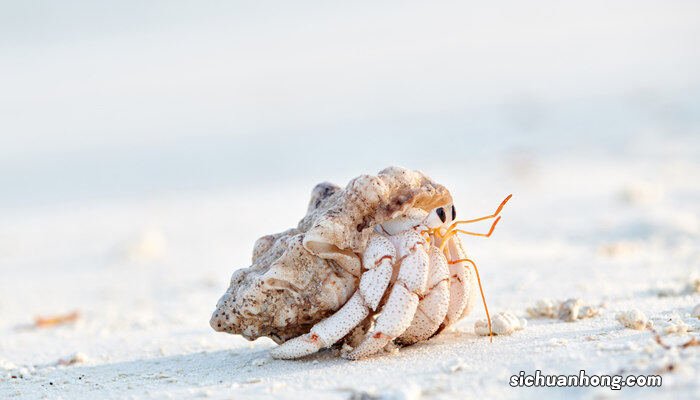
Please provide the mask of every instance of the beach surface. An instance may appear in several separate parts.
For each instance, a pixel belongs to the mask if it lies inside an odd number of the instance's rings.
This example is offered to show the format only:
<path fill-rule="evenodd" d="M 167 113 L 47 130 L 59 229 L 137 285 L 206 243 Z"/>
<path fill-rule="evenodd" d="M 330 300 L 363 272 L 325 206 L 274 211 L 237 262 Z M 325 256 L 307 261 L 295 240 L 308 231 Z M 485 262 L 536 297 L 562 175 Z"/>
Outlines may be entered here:
<path fill-rule="evenodd" d="M 700 300 L 700 190 L 694 177 L 700 176 L 700 163 L 690 158 L 661 165 L 648 156 L 643 160 L 519 159 L 486 163 L 487 174 L 469 176 L 464 166 L 457 165 L 428 172 L 451 189 L 462 216 L 488 214 L 508 191 L 514 194 L 493 237 L 464 239 L 471 256 L 478 261 L 491 314 L 508 311 L 527 320 L 526 329 L 493 340 L 474 334 L 474 322 L 485 317 L 481 306 L 451 330 L 423 343 L 352 363 L 331 349 L 298 361 L 272 360 L 267 353 L 275 344 L 264 338 L 250 343 L 241 337 L 213 332 L 208 320 L 233 271 L 248 265 L 253 242 L 258 236 L 292 227 L 304 212 L 313 182 L 288 182 L 271 186 L 259 185 L 245 192 L 200 192 L 182 196 L 164 196 L 146 201 L 102 201 L 98 205 L 33 208 L 9 214 L 0 227 L 0 398 L 54 399 L 133 398 L 397 398 L 538 398 L 546 395 L 573 398 L 634 398 L 656 395 L 662 398 L 691 398 L 700 393 L 700 346 L 681 346 L 700 336 L 700 320 L 690 314 Z M 534 374 L 537 369 L 543 374 L 577 374 L 662 375 L 662 388 L 530 388 L 509 386 L 511 375 Z M 526 311 L 547 298 L 555 302 L 576 298 L 598 310 L 598 315 L 570 322 L 548 317 L 535 318 Z M 625 328 L 615 317 L 635 308 L 647 316 L 656 331 Z M 77 311 L 77 319 L 51 326 L 37 327 L 35 318 L 68 314 Z"/>

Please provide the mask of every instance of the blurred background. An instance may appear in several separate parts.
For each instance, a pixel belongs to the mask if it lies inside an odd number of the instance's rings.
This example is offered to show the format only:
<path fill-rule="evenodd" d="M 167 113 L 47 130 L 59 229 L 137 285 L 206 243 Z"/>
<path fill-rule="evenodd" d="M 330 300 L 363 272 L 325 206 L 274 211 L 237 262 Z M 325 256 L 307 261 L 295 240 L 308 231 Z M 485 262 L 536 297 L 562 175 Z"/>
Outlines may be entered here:
<path fill-rule="evenodd" d="M 2 207 L 54 204 L 58 202 L 150 196 L 181 191 L 235 189 L 245 185 L 297 179 L 311 183 L 336 177 L 347 178 L 395 163 L 428 171 L 436 165 L 463 164 L 466 181 L 480 163 L 474 157 L 489 159 L 547 155 L 668 157 L 697 150 L 700 101 L 699 4 L 689 1 L 506 2 L 496 6 L 470 2 L 380 2 L 331 5 L 320 2 L 171 2 L 1 2 L 0 25 L 0 182 Z"/>
<path fill-rule="evenodd" d="M 494 239 L 468 243 L 485 266 L 482 276 L 497 307 L 534 288 L 550 296 L 578 291 L 611 292 L 620 264 L 608 264 L 610 257 L 648 271 L 629 279 L 666 278 L 671 264 L 677 273 L 698 268 L 700 188 L 700 3 L 691 1 L 592 1 L 580 2 L 355 2 L 344 4 L 321 2 L 42 1 L 0 2 L 0 320 L 7 335 L 0 343 L 0 356 L 18 362 L 52 360 L 74 347 L 104 361 L 145 354 L 227 347 L 230 338 L 210 332 L 207 320 L 233 269 L 246 266 L 256 237 L 292 227 L 303 215 L 312 186 L 324 180 L 344 185 L 350 178 L 395 164 L 420 170 L 452 189 L 461 215 L 479 216 L 491 212 L 507 193 L 515 194 Z M 75 311 L 81 311 L 81 325 L 62 336 L 15 333 L 14 328 L 38 315 Z M 572 271 L 586 267 L 602 279 L 536 287 L 544 276 L 564 283 Z"/>

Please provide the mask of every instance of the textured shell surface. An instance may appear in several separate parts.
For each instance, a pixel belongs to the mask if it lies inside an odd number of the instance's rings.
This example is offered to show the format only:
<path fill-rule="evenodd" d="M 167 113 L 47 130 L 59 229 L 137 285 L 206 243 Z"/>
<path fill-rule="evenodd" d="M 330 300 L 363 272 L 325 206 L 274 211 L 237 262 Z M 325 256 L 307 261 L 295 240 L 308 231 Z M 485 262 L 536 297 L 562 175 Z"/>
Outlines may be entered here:
<path fill-rule="evenodd" d="M 420 172 L 390 166 L 374 176 L 363 175 L 351 180 L 344 189 L 327 182 L 319 184 L 313 189 L 307 212 L 296 228 L 259 238 L 253 247 L 252 266 L 234 271 L 229 287 L 218 302 L 209 324 L 217 331 L 241 335 L 250 340 L 266 336 L 280 343 L 309 331 L 311 326 L 339 309 L 357 289 L 361 272 L 361 258 L 370 234 L 376 225 L 401 215 L 411 208 L 429 210 L 453 202 L 449 191 Z"/>

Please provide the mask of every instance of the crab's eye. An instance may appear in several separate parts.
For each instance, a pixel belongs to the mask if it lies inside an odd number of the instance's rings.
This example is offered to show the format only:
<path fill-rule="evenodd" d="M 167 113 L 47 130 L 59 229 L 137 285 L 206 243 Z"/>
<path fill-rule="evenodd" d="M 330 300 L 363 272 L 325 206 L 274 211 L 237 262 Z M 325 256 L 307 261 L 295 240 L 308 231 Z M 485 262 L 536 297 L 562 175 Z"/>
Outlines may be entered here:
<path fill-rule="evenodd" d="M 446 216 L 445 211 L 443 207 L 440 207 L 436 209 L 436 213 L 442 222 L 445 223 L 446 219 Z"/>
<path fill-rule="evenodd" d="M 452 219 L 453 221 L 456 220 L 456 210 L 453 204 L 451 208 L 452 212 Z"/>

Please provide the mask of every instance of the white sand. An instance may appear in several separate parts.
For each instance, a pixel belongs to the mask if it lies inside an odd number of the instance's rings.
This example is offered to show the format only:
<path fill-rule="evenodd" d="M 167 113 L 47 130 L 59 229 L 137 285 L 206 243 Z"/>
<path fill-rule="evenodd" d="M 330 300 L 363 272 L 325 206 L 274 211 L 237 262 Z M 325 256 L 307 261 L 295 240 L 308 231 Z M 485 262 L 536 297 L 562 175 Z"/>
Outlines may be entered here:
<path fill-rule="evenodd" d="M 527 319 L 527 328 L 492 341 L 473 332 L 474 321 L 485 317 L 480 307 L 453 330 L 422 344 L 363 361 L 349 362 L 328 351 L 301 361 L 271 361 L 266 353 L 274 344 L 265 338 L 251 343 L 239 337 L 213 332 L 207 321 L 234 268 L 247 265 L 254 240 L 262 234 L 291 227 L 303 213 L 312 181 L 257 188 L 244 194 L 208 193 L 86 207 L 74 206 L 25 210 L 5 216 L 0 232 L 0 398 L 55 398 L 78 399 L 111 398 L 345 398 L 360 392 L 398 398 L 533 398 L 566 394 L 571 398 L 610 396 L 633 398 L 654 394 L 687 399 L 700 393 L 700 346 L 667 350 L 655 342 L 651 332 L 623 328 L 615 318 L 618 313 L 637 308 L 659 327 L 678 319 L 688 325 L 688 333 L 663 335 L 664 344 L 680 344 L 699 334 L 700 320 L 689 316 L 700 297 L 693 289 L 691 274 L 700 269 L 698 204 L 700 165 L 691 161 L 662 169 L 653 163 L 549 159 L 540 161 L 536 172 L 523 177 L 491 165 L 490 173 L 480 177 L 459 166 L 429 171 L 432 176 L 452 188 L 461 214 L 477 216 L 491 210 L 508 191 L 515 193 L 492 239 L 467 239 L 466 244 L 479 264 L 492 315 L 504 310 Z M 508 378 L 522 370 L 532 374 L 537 368 L 546 374 L 576 374 L 582 368 L 590 374 L 663 374 L 663 389 L 625 388 L 618 392 L 605 388 L 509 388 Z M 525 310 L 545 298 L 565 300 L 574 297 L 602 307 L 598 316 L 572 322 L 528 316 Z M 78 309 L 82 317 L 76 324 L 40 330 L 26 328 L 35 316 L 64 313 Z M 642 199 L 626 189 L 641 182 L 654 182 L 660 195 Z"/>

